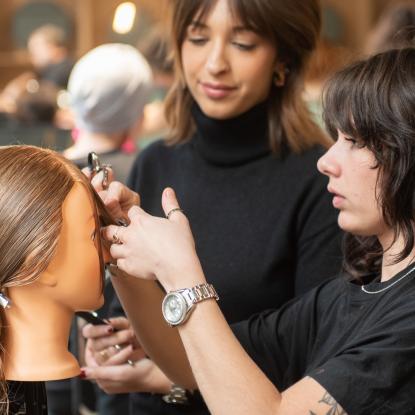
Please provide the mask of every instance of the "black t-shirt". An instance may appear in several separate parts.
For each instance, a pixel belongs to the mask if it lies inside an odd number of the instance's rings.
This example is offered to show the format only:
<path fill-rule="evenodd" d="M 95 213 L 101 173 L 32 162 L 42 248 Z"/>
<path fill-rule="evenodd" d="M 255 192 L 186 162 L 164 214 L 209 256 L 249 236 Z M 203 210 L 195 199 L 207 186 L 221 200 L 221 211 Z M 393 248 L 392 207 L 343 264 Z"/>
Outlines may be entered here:
<path fill-rule="evenodd" d="M 293 300 L 277 311 L 268 311 L 236 324 L 232 327 L 241 344 L 272 382 L 282 391 L 306 376 L 312 377 L 327 390 L 349 415 L 404 415 L 415 414 L 415 271 L 398 280 L 412 269 L 410 266 L 385 283 L 373 282 L 365 286 L 370 292 L 390 287 L 384 291 L 376 294 L 368 294 L 362 291 L 361 286 L 342 277 L 324 283 L 301 298 Z"/>

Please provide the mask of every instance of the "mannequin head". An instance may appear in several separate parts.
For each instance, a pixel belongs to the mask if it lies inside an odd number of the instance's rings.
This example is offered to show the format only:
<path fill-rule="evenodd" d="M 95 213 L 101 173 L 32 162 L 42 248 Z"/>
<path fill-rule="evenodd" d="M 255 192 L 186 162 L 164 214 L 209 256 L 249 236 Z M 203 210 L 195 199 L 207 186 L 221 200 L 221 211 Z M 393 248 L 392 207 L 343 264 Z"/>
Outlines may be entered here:
<path fill-rule="evenodd" d="M 102 305 L 102 293 L 104 264 L 99 229 L 100 223 L 111 223 L 111 219 L 86 178 L 77 168 L 61 156 L 53 151 L 30 146 L 9 146 L 0 148 L 0 225 L 2 236 L 0 243 L 0 290 L 7 295 L 18 286 L 25 293 L 39 288 L 38 303 L 42 303 L 42 299 L 54 302 L 69 314 L 78 309 L 93 309 Z M 10 312 L 1 308 L 0 311 L 3 322 L 6 313 Z M 15 304 L 12 308 L 23 309 L 25 305 Z"/>

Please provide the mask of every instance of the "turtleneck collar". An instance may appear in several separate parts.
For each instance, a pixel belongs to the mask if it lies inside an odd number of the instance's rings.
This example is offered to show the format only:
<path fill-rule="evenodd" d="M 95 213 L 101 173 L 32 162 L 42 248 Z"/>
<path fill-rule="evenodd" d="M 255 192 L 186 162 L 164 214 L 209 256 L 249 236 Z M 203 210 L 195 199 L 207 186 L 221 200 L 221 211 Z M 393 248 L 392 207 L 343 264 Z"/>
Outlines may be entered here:
<path fill-rule="evenodd" d="M 267 102 L 265 101 L 257 105 L 246 112 L 236 117 L 228 119 L 222 120 L 211 118 L 205 115 L 195 102 L 192 107 L 192 113 L 197 129 L 193 141 L 195 148 L 205 160 L 213 164 L 224 165 L 233 165 L 242 164 L 264 156 L 271 152 L 268 137 L 268 123 Z"/>

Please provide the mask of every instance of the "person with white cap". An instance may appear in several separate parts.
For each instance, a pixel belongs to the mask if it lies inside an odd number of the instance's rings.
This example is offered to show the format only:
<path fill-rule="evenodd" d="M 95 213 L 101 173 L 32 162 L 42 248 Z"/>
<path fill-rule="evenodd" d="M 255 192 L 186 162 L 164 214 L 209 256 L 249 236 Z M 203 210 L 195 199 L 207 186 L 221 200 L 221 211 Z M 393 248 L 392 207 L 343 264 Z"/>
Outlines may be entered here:
<path fill-rule="evenodd" d="M 69 79 L 68 88 L 71 108 L 75 118 L 75 143 L 65 151 L 64 155 L 82 167 L 89 152 L 93 151 L 101 156 L 103 163 L 113 164 L 116 179 L 124 183 L 135 156 L 134 151 L 134 138 L 138 135 L 144 107 L 149 100 L 152 84 L 152 73 L 149 64 L 136 48 L 129 45 L 113 43 L 101 45 L 87 53 L 77 62 L 72 71 Z"/>

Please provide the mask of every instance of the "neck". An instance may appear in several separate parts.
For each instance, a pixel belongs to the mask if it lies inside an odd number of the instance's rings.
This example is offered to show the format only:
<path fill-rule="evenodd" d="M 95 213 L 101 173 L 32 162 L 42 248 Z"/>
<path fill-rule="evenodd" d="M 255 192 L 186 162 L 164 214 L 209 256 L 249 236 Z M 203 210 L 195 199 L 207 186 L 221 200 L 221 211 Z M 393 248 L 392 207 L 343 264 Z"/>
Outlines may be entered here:
<path fill-rule="evenodd" d="M 122 134 L 115 134 L 111 135 L 100 133 L 94 133 L 86 131 L 80 131 L 76 142 L 64 152 L 65 157 L 72 159 L 76 159 L 86 157 L 89 152 L 93 151 L 99 154 L 113 151 L 119 149 L 123 142 L 126 135 Z"/>
<path fill-rule="evenodd" d="M 396 258 L 403 249 L 404 247 L 404 239 L 400 236 L 393 242 L 393 233 L 389 232 L 388 234 L 378 238 L 382 246 L 384 254 L 383 255 L 382 262 L 381 281 L 383 282 L 387 281 L 393 277 L 398 273 L 407 267 L 415 260 L 415 246 L 407 257 L 400 261 L 396 263 Z"/>
<path fill-rule="evenodd" d="M 193 141 L 195 149 L 204 159 L 213 164 L 230 166 L 243 164 L 265 156 L 269 154 L 271 150 L 268 135 L 268 103 L 264 102 L 257 105 L 246 112 L 233 118 L 220 120 L 209 117 L 203 113 L 196 103 L 192 108 L 192 115 L 197 128 Z"/>
<path fill-rule="evenodd" d="M 78 375 L 80 371 L 78 363 L 74 356 L 68 352 L 67 348 L 70 328 L 74 313 L 49 297 L 47 291 L 36 282 L 25 286 L 9 288 L 7 294 L 12 302 L 12 306 L 4 312 L 4 325 L 2 329 L 2 341 L 4 348 L 4 372 L 7 380 L 26 381 L 56 380 L 68 378 Z"/>

